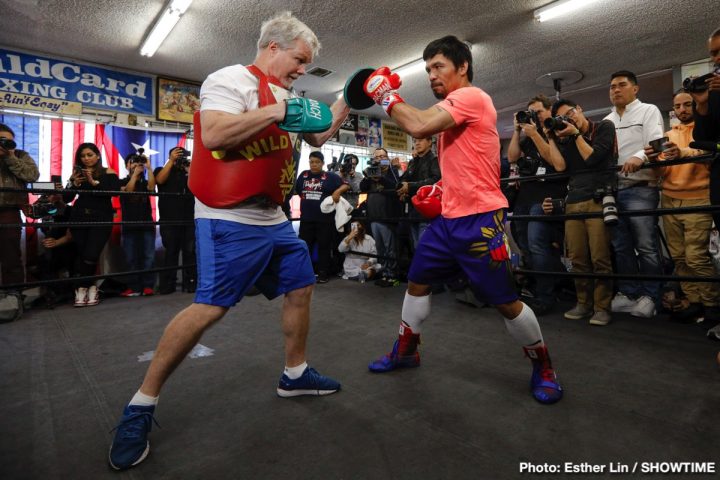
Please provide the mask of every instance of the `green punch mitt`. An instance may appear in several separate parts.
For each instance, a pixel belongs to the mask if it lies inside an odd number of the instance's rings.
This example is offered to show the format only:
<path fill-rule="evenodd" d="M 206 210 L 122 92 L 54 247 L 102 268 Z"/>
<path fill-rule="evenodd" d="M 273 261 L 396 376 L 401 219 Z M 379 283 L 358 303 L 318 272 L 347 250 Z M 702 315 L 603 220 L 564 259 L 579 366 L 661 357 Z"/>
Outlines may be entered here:
<path fill-rule="evenodd" d="M 277 125 L 282 129 L 289 132 L 308 133 L 314 133 L 323 132 L 331 128 L 333 116 L 329 107 L 325 104 L 312 99 L 298 97 L 298 98 L 285 99 L 286 109 L 285 119 Z"/>

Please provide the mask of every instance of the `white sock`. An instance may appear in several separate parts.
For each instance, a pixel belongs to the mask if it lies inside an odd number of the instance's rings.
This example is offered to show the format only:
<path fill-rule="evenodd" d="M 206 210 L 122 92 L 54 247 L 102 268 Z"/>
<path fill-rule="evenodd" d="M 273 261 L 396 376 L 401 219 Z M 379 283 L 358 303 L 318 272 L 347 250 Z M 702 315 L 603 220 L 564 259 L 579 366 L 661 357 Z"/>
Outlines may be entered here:
<path fill-rule="evenodd" d="M 401 317 L 403 322 L 409 326 L 414 334 L 419 334 L 421 331 L 421 326 L 425 319 L 429 316 L 430 312 L 431 303 L 430 299 L 431 295 L 421 296 L 413 296 L 406 292 L 403 304 Z"/>
<path fill-rule="evenodd" d="M 513 319 L 509 319 L 505 318 L 505 324 L 508 332 L 515 341 L 525 347 L 536 346 L 542 346 L 544 342 L 538 321 L 532 309 L 523 303 L 523 307 L 519 315 Z"/>
<path fill-rule="evenodd" d="M 145 406 L 155 406 L 158 402 L 159 396 L 155 397 L 149 396 L 142 393 L 138 390 L 136 394 L 132 398 L 129 403 L 130 405 Z"/>
<path fill-rule="evenodd" d="M 299 378 L 303 373 L 307 367 L 307 362 L 303 362 L 303 363 L 295 367 L 291 367 L 285 366 L 284 373 L 286 376 L 292 380 Z"/>

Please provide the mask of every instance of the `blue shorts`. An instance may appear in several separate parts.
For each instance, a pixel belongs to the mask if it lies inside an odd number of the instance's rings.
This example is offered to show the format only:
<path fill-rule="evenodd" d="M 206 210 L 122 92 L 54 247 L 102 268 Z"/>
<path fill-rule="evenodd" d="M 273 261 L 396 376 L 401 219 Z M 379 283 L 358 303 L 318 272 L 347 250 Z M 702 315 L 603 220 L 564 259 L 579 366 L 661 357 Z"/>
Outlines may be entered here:
<path fill-rule="evenodd" d="M 468 278 L 470 287 L 478 300 L 485 301 L 493 305 L 510 303 L 518 299 L 509 256 L 509 249 L 505 232 L 505 210 L 496 211 L 451 219 L 440 216 L 434 219 L 421 237 L 411 264 L 408 279 L 415 283 L 424 285 L 455 280 L 463 274 Z"/>
<path fill-rule="evenodd" d="M 196 251 L 198 279 L 194 302 L 230 308 L 240 300 L 254 284 L 269 300 L 280 295 L 315 283 L 315 278 L 306 243 L 298 238 L 289 222 L 268 226 L 249 225 L 231 221 L 212 219 L 196 219 Z"/>

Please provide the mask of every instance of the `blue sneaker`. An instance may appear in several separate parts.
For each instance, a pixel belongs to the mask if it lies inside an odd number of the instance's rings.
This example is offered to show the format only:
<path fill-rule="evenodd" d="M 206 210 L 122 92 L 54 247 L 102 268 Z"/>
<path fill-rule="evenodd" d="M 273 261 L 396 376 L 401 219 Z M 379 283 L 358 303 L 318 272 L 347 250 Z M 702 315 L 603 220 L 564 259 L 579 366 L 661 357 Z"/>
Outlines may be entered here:
<path fill-rule="evenodd" d="M 284 398 L 305 395 L 316 395 L 314 396 L 328 395 L 337 392 L 341 387 L 340 383 L 328 377 L 321 375 L 314 368 L 307 367 L 299 378 L 293 380 L 283 374 L 279 382 L 277 390 L 277 395 Z"/>
<path fill-rule="evenodd" d="M 394 344 L 391 352 L 370 363 L 368 366 L 369 370 L 376 373 L 382 373 L 394 370 L 400 368 L 411 368 L 418 367 L 420 364 L 419 352 L 416 350 L 413 354 L 407 355 L 400 355 L 398 352 L 399 344 L 399 340 L 396 340 Z"/>
<path fill-rule="evenodd" d="M 156 406 L 149 406 L 127 405 L 124 410 L 118 426 L 114 429 L 116 433 L 109 453 L 109 465 L 116 470 L 124 470 L 136 465 L 143 461 L 149 453 L 149 442 L 147 438 L 154 421 L 157 425 L 153 415 Z"/>

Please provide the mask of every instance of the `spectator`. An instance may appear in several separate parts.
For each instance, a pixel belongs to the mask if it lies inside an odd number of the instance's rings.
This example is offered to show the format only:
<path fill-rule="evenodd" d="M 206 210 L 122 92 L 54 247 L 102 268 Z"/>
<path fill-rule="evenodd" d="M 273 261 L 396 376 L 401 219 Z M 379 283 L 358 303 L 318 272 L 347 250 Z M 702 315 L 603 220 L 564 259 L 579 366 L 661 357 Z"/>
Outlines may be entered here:
<path fill-rule="evenodd" d="M 5 188 L 25 189 L 28 183 L 36 181 L 39 177 L 39 171 L 35 162 L 27 152 L 16 148 L 13 130 L 6 125 L 0 123 L 0 185 Z M 22 283 L 24 279 L 20 241 L 22 231 L 20 226 L 14 227 L 2 228 L 3 249 L 0 261 L 2 268 L 2 284 Z M 28 205 L 28 194 L 21 192 L 0 192 L 0 221 L 4 224 L 18 224 L 22 222 L 20 210 Z"/>
<path fill-rule="evenodd" d="M 154 267 L 155 247 L 155 225 L 122 225 L 122 244 L 130 270 L 148 270 Z M 156 184 L 155 178 L 147 157 L 141 153 L 131 154 L 126 157 L 128 176 L 120 181 L 121 191 L 132 192 L 154 192 Z M 152 213 L 149 195 L 122 195 L 120 198 L 123 222 L 132 221 L 153 222 Z M 150 296 L 154 294 L 155 274 L 150 273 L 133 274 L 128 282 L 128 288 L 119 294 L 124 297 L 133 297 L 143 295 Z M 147 172 L 148 179 L 143 175 Z"/>
<path fill-rule="evenodd" d="M 440 180 L 441 176 L 438 160 L 433 150 L 433 137 L 413 138 L 413 157 L 400 179 L 400 185 L 397 191 L 400 200 L 404 202 L 407 207 L 407 215 L 411 222 L 410 227 L 413 251 L 417 245 L 420 237 L 428 225 L 423 216 L 418 213 L 410 200 L 420 187 L 433 184 Z"/>
<path fill-rule="evenodd" d="M 508 160 L 512 163 L 517 163 L 520 176 L 538 176 L 562 172 L 565 168 L 564 163 L 558 164 L 559 160 L 554 160 L 545 134 L 542 128 L 543 122 L 550 117 L 551 100 L 542 94 L 530 99 L 527 105 L 528 111 L 517 113 L 514 119 L 515 129 L 508 148 Z M 513 237 L 521 250 L 524 266 L 530 269 L 545 271 L 562 271 L 561 252 L 559 246 L 563 244 L 563 228 L 560 222 L 528 222 L 511 219 Z M 530 215 L 543 215 L 542 203 L 544 198 L 563 198 L 567 192 L 567 178 L 528 181 L 520 183 L 513 211 L 514 215 L 532 214 Z M 531 306 L 536 315 L 542 315 L 550 311 L 556 302 L 555 291 L 555 279 L 551 276 L 540 276 L 534 279 L 535 285 L 534 298 L 525 297 L 522 301 Z M 520 141 L 520 131 L 524 135 Z"/>
<path fill-rule="evenodd" d="M 359 200 L 361 176 L 357 174 L 356 169 L 359 162 L 358 157 L 353 154 L 346 154 L 343 160 L 339 167 L 338 173 L 342 180 L 348 184 L 349 189 L 342 193 L 342 197 L 346 199 L 351 206 L 355 209 L 357 208 Z"/>
<path fill-rule="evenodd" d="M 694 115 L 695 123 L 694 134 L 695 140 L 720 143 L 720 27 L 711 34 L 707 44 L 708 51 L 714 64 L 715 73 L 712 78 L 707 80 L 708 89 L 700 92 L 691 92 L 694 102 Z M 720 205 L 720 162 L 716 161 L 711 165 L 710 198 L 712 205 Z M 714 212 L 714 222 L 716 227 L 720 229 L 720 212 Z"/>
<path fill-rule="evenodd" d="M 76 254 L 76 250 L 69 227 L 60 227 L 54 226 L 54 222 L 68 222 L 71 216 L 72 206 L 65 205 L 62 194 L 57 194 L 47 197 L 57 210 L 50 218 L 43 218 L 41 229 L 44 234 L 42 244 L 45 249 L 44 254 L 41 258 L 40 270 L 40 279 L 54 279 L 72 277 L 74 273 L 74 265 Z M 47 305 L 52 306 L 70 297 L 72 290 L 68 284 L 47 285 L 44 294 Z M 54 188 L 61 189 L 63 184 L 59 183 Z"/>
<path fill-rule="evenodd" d="M 566 214 L 602 212 L 603 207 L 596 193 L 613 191 L 615 184 L 615 173 L 608 169 L 617 163 L 617 146 L 614 125 L 606 119 L 595 124 L 586 118 L 581 107 L 570 100 L 560 99 L 552 105 L 552 116 L 560 115 L 569 118 L 564 129 L 547 131 L 553 164 L 560 165 L 564 162 L 570 176 L 565 207 Z M 572 264 L 572 273 L 612 273 L 610 246 L 610 233 L 602 218 L 582 218 L 565 220 L 565 239 L 568 257 Z M 580 320 L 590 317 L 589 324 L 603 326 L 611 321 L 610 308 L 612 293 L 612 281 L 607 279 L 575 278 L 577 305 L 563 315 L 569 320 Z M 546 198 L 543 203 L 545 213 L 553 213 L 552 199 Z"/>
<path fill-rule="evenodd" d="M 653 169 L 639 169 L 647 159 L 644 148 L 651 141 L 663 137 L 664 128 L 661 113 L 655 105 L 642 103 L 637 97 L 639 88 L 636 76 L 631 72 L 624 70 L 611 74 L 610 99 L 613 105 L 612 112 L 604 118 L 615 124 L 618 146 L 618 164 L 623 167 L 618 174 L 617 208 L 621 211 L 656 209 L 659 203 L 658 180 Z M 657 228 L 658 221 L 656 216 L 621 216 L 618 224 L 612 231 L 612 243 L 615 255 L 616 270 L 621 274 L 662 275 L 662 269 Z M 618 284 L 618 292 L 612 302 L 612 312 L 630 312 L 633 316 L 650 318 L 655 316 L 660 292 L 660 281 L 638 282 L 634 280 L 620 280 Z"/>
<path fill-rule="evenodd" d="M 316 267 L 318 283 L 325 283 L 329 282 L 329 277 L 335 228 L 334 213 L 322 213 L 319 206 L 325 198 L 332 196 L 335 203 L 339 202 L 341 195 L 350 188 L 338 175 L 323 170 L 324 162 L 324 155 L 319 151 L 310 152 L 309 159 L 310 170 L 305 170 L 299 175 L 295 185 L 295 190 L 301 199 L 301 212 L 299 237 L 305 241 L 310 251 L 317 245 L 318 260 Z"/>
<path fill-rule="evenodd" d="M 694 112 L 695 124 L 694 135 L 696 140 L 720 143 L 720 29 L 716 29 L 710 36 L 708 40 L 708 50 L 713 61 L 715 70 L 712 78 L 706 81 L 708 89 L 702 92 L 691 93 L 695 104 Z M 710 175 L 710 204 L 715 205 L 720 205 L 720 160 L 712 163 Z M 708 330 L 707 334 L 710 339 L 720 340 L 720 324 Z M 715 212 L 713 216 L 716 229 L 720 227 L 720 212 Z M 713 318 L 712 323 L 718 322 L 719 318 Z"/>
<path fill-rule="evenodd" d="M 179 146 L 171 149 L 168 154 L 168 159 L 163 167 L 157 167 L 154 171 L 158 191 L 162 193 L 181 193 L 187 195 L 179 196 L 158 196 L 158 206 L 161 222 L 168 221 L 185 221 L 188 225 L 160 225 L 160 232 L 162 243 L 165 249 L 164 267 L 180 266 L 179 257 L 182 251 L 182 265 L 195 263 L 194 197 L 190 193 L 187 183 L 190 164 L 185 150 Z M 176 290 L 177 276 L 177 270 L 172 270 L 161 273 L 160 277 L 159 294 L 170 294 Z M 196 289 L 196 267 L 189 269 L 182 269 L 182 289 L 193 294 Z"/>
<path fill-rule="evenodd" d="M 382 279 L 377 279 L 376 284 L 382 287 L 399 285 L 397 268 L 396 253 L 397 243 L 396 224 L 392 222 L 400 216 L 400 204 L 396 192 L 399 181 L 399 172 L 391 165 L 387 151 L 383 148 L 376 148 L 373 154 L 373 159 L 369 168 L 365 170 L 365 176 L 361 182 L 361 191 L 368 193 L 367 204 L 367 219 L 372 222 L 371 227 L 372 235 L 376 243 L 379 259 L 385 266 Z"/>
<path fill-rule="evenodd" d="M 67 204 L 77 195 L 70 218 L 71 222 L 112 222 L 114 213 L 111 201 L 111 194 L 100 194 L 95 191 L 118 191 L 120 186 L 117 173 L 110 168 L 103 167 L 98 147 L 91 143 L 83 143 L 77 149 L 75 154 L 74 171 L 69 180 L 68 191 L 64 199 Z M 76 225 L 70 229 L 77 253 L 74 269 L 74 274 L 81 277 L 95 275 L 99 258 L 112 232 L 112 225 L 89 226 L 85 225 Z M 99 293 L 94 280 L 76 280 L 74 307 L 90 306 L 99 304 Z"/>
<path fill-rule="evenodd" d="M 351 232 L 339 244 L 338 249 L 341 253 L 345 253 L 345 257 L 343 268 L 343 279 L 357 280 L 362 283 L 369 279 L 374 278 L 376 274 L 382 267 L 374 256 L 377 254 L 375 242 L 373 238 L 366 233 L 366 229 L 363 223 L 359 221 L 353 221 L 351 224 Z M 365 256 L 357 253 L 346 253 L 350 251 L 364 253 L 369 256 Z"/>
<path fill-rule="evenodd" d="M 663 215 L 663 224 L 668 250 L 674 263 L 675 275 L 688 276 L 715 276 L 715 270 L 708 248 L 713 219 L 710 213 L 675 214 Z M 710 164 L 698 162 L 665 167 L 659 166 L 656 170 L 663 178 L 661 200 L 661 208 L 672 208 L 702 206 L 710 205 L 709 194 Z M 679 123 L 666 133 L 669 141 L 664 145 L 665 150 L 659 154 L 650 147 L 646 148 L 646 152 L 651 162 L 701 155 L 703 151 L 689 148 L 689 144 L 693 139 L 693 100 L 689 94 L 682 91 L 673 96 L 673 108 Z M 717 318 L 717 305 L 720 288 L 716 283 L 704 282 L 681 282 L 680 287 L 686 298 L 680 300 L 679 304 L 671 305 L 674 318 L 683 321 L 695 322 L 704 318 L 705 313 Z"/>
<path fill-rule="evenodd" d="M 16 148 L 15 135 L 12 129 L 4 124 L 0 124 L 0 186 L 7 188 L 26 188 L 27 183 L 36 181 L 39 177 L 39 171 L 35 162 L 27 152 Z M 20 243 L 22 227 L 0 227 L 0 241 L 3 245 L 0 249 L 0 270 L 2 274 L 2 285 L 18 284 L 25 282 Z M 20 210 L 28 203 L 28 193 L 16 192 L 0 192 L 0 224 L 21 224 Z M 15 297 L 13 301 L 17 303 L 19 312 L 22 301 L 19 291 L 3 289 L 5 294 Z"/>

